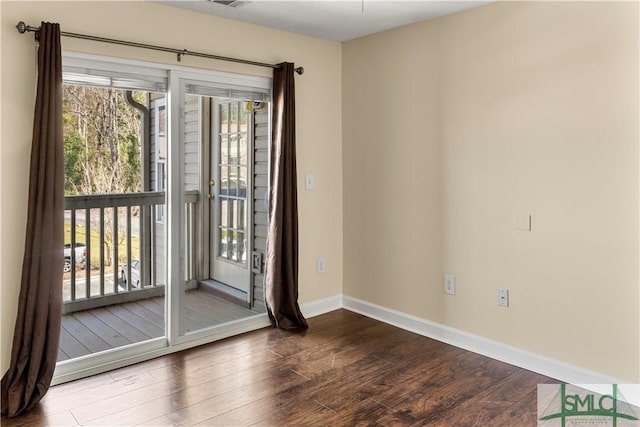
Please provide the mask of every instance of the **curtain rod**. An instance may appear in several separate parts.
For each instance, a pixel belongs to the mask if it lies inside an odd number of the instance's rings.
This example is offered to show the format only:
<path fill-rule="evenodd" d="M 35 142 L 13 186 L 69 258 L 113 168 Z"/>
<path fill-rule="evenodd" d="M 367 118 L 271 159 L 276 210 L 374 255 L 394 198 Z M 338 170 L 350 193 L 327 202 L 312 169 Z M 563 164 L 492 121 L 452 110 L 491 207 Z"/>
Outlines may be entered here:
<path fill-rule="evenodd" d="M 121 45 L 145 49 L 167 52 L 176 54 L 179 63 L 183 56 L 189 55 L 204 58 L 245 64 L 250 65 L 275 69 L 281 66 L 265 63 L 235 58 L 222 56 L 217 55 L 178 49 L 160 46 L 120 40 L 82 34 L 66 32 L 60 31 L 61 36 Z M 16 26 L 18 32 L 21 34 L 28 32 L 32 32 L 36 33 L 36 40 L 39 36 L 40 27 L 33 27 L 26 24 L 21 20 Z M 297 67 L 295 70 L 297 74 L 301 75 L 305 72 L 303 67 Z"/>

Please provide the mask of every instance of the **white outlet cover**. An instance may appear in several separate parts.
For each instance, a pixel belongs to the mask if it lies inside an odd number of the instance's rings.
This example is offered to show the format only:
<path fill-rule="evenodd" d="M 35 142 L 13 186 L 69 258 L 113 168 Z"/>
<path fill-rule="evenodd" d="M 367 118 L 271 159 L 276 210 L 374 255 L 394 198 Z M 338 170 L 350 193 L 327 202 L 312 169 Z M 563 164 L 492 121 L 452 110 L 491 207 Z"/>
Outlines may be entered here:
<path fill-rule="evenodd" d="M 509 293 L 508 289 L 504 289 L 500 288 L 498 289 L 497 290 L 497 301 L 499 306 L 504 307 L 509 307 Z"/>
<path fill-rule="evenodd" d="M 455 295 L 455 276 L 449 274 L 445 274 L 443 277 L 443 289 L 445 293 L 451 295 Z"/>
<path fill-rule="evenodd" d="M 326 262 L 325 258 L 319 257 L 321 258 L 317 258 L 316 266 L 316 270 L 318 274 L 325 273 L 326 271 Z"/>

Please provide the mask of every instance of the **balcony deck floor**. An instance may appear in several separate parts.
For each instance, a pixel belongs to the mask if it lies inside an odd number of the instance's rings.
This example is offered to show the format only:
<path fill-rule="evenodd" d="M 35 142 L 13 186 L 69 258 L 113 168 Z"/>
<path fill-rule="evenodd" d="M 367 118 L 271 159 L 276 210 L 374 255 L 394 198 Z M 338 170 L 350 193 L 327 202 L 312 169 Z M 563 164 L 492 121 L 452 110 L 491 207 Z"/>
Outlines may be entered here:
<path fill-rule="evenodd" d="M 71 313 L 62 317 L 60 347 L 57 360 L 61 361 L 159 337 L 164 336 L 164 296 Z M 185 293 L 185 303 L 186 309 L 185 318 L 188 330 L 191 331 L 257 314 L 258 313 L 234 304 L 210 293 L 195 289 Z"/>

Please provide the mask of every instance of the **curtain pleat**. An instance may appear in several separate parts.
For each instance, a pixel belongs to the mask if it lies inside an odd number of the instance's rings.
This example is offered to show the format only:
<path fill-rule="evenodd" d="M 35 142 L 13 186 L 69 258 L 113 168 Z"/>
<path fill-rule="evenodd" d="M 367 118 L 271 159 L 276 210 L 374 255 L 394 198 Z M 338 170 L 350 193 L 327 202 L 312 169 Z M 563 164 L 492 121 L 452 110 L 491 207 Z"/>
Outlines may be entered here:
<path fill-rule="evenodd" d="M 294 63 L 282 63 L 279 68 L 274 69 L 273 80 L 273 112 L 271 152 L 271 193 L 269 215 L 269 228 L 267 240 L 265 285 L 265 298 L 268 314 L 273 326 L 283 329 L 307 328 L 308 324 L 301 312 L 298 303 L 298 224 L 296 160 L 295 96 Z"/>
<path fill-rule="evenodd" d="M 64 185 L 64 176 L 62 118 L 62 65 L 59 24 L 43 23 L 39 30 L 38 75 L 31 154 L 26 234 L 20 291 L 10 366 L 1 381 L 1 410 L 3 415 L 16 416 L 30 409 L 41 400 L 49 388 L 55 367 L 58 352 L 62 304 Z"/>

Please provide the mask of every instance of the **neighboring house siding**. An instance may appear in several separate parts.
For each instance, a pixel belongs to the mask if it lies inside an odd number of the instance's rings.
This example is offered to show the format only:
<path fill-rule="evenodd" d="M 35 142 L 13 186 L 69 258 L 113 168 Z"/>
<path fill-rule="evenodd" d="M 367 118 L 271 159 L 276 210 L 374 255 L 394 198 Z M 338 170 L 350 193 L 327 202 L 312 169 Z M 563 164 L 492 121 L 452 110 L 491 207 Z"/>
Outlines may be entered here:
<path fill-rule="evenodd" d="M 160 94 L 150 93 L 150 106 L 149 110 L 150 118 L 150 138 L 149 136 L 150 144 L 150 164 L 149 166 L 151 185 L 150 184 L 151 191 L 156 191 L 157 187 L 156 178 L 156 158 L 157 148 L 156 144 L 157 138 L 156 117 L 157 111 L 156 107 L 159 102 L 164 102 L 165 96 L 164 94 Z"/>
<path fill-rule="evenodd" d="M 269 152 L 268 148 L 269 140 L 268 132 L 269 104 L 263 103 L 261 108 L 255 109 L 254 122 L 255 129 L 254 138 L 254 211 L 253 219 L 254 227 L 253 248 L 254 252 L 260 252 L 264 255 L 266 252 L 266 247 L 268 212 L 268 160 Z M 258 311 L 265 311 L 264 298 L 264 272 L 259 274 L 253 273 L 254 305 L 254 309 Z"/>
<path fill-rule="evenodd" d="M 200 143 L 201 137 L 200 132 L 201 128 L 200 121 L 200 97 L 187 94 L 185 101 L 184 109 L 185 125 L 185 167 L 184 171 L 185 175 L 185 190 L 200 190 Z"/>
<path fill-rule="evenodd" d="M 208 243 L 208 237 L 202 236 L 202 227 L 198 225 L 203 221 L 203 208 L 202 203 L 207 200 L 202 193 L 208 190 L 201 189 L 201 167 L 202 157 L 201 150 L 204 143 L 203 138 L 202 120 L 203 102 L 201 97 L 193 95 L 186 95 L 184 107 L 183 111 L 185 123 L 184 141 L 185 145 L 184 162 L 185 191 L 196 190 L 200 192 L 200 202 L 196 204 L 194 212 L 195 217 L 193 235 L 194 240 L 193 243 L 198 249 L 202 245 Z M 198 280 L 203 277 L 202 262 L 198 258 L 202 255 L 202 251 L 196 249 L 194 256 L 194 271 L 187 270 L 188 277 Z M 191 283 L 194 287 L 196 282 Z"/>

